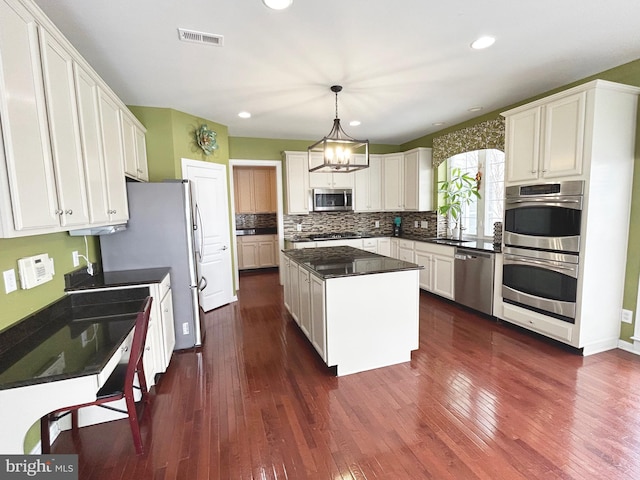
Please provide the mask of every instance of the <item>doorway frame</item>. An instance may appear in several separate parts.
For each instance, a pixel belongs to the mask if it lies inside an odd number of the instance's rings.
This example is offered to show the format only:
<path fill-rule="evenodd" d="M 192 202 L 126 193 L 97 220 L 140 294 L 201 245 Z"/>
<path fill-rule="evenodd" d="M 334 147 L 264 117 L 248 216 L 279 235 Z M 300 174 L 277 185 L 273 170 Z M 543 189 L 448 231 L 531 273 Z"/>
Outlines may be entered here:
<path fill-rule="evenodd" d="M 284 192 L 283 188 L 282 167 L 282 161 L 278 160 L 233 159 L 229 159 L 229 175 L 230 209 L 232 217 L 232 226 L 233 258 L 235 274 L 235 284 L 239 291 L 239 283 L 238 252 L 235 221 L 235 198 L 234 169 L 236 167 L 254 166 L 267 167 L 276 167 L 276 173 L 277 216 L 277 230 L 279 252 L 284 249 L 283 197 Z M 279 265 L 279 259 L 276 259 Z"/>

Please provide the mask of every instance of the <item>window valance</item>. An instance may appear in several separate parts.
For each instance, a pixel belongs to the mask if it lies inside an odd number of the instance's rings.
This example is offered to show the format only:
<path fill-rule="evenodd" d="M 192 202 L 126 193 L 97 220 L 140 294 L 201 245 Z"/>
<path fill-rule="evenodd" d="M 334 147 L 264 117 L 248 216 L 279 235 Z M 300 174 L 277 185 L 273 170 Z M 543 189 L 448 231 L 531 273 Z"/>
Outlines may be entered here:
<path fill-rule="evenodd" d="M 503 116 L 492 120 L 488 120 L 466 128 L 442 135 L 433 139 L 433 166 L 437 167 L 448 158 L 454 155 L 468 151 L 487 149 L 496 149 L 504 151 L 505 141 L 505 124 Z"/>

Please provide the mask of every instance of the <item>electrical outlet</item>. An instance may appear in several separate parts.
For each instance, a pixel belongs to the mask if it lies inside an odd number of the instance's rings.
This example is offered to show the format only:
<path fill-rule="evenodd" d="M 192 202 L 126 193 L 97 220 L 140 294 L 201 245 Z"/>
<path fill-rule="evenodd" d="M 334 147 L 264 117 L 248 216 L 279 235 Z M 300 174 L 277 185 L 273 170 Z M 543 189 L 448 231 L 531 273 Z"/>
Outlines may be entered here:
<path fill-rule="evenodd" d="M 415 228 L 419 228 L 419 223 L 416 219 L 416 221 L 414 221 L 414 226 Z"/>
<path fill-rule="evenodd" d="M 422 222 L 421 220 L 421 228 L 423 229 L 427 229 L 428 227 L 428 221 L 423 220 Z"/>
<path fill-rule="evenodd" d="M 297 225 L 296 223 L 296 230 L 297 232 L 301 232 L 302 230 L 302 224 L 298 223 Z"/>
<path fill-rule="evenodd" d="M 74 267 L 78 267 L 80 263 L 79 258 L 79 252 L 77 251 L 73 251 L 72 253 L 73 265 Z"/>
<path fill-rule="evenodd" d="M 380 224 L 379 220 L 375 220 L 375 224 L 374 222 L 375 228 L 380 228 Z"/>
<path fill-rule="evenodd" d="M 633 312 L 629 310 L 623 309 L 622 308 L 621 322 L 631 324 L 633 321 Z"/>
<path fill-rule="evenodd" d="M 189 333 L 189 324 L 186 322 L 185 321 L 182 325 L 183 335 L 188 335 Z"/>
<path fill-rule="evenodd" d="M 10 293 L 17 290 L 17 285 L 15 272 L 14 268 L 3 272 L 5 288 L 5 293 Z"/>

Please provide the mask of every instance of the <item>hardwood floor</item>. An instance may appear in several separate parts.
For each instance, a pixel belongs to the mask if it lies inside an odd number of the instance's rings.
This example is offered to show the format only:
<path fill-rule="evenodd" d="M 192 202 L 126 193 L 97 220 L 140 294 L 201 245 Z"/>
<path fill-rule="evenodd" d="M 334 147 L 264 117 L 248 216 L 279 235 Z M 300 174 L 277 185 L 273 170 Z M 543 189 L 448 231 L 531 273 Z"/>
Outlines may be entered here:
<path fill-rule="evenodd" d="M 79 453 L 79 479 L 411 479 L 636 479 L 640 470 L 640 357 L 618 350 L 585 358 L 509 325 L 475 314 L 423 292 L 420 299 L 420 349 L 412 354 L 412 362 L 339 378 L 332 376 L 283 307 L 277 273 L 268 273 L 242 276 L 238 302 L 206 314 L 206 342 L 201 351 L 175 354 L 169 370 L 155 388 L 150 416 L 142 420 L 146 454 L 136 457 L 126 419 L 82 429 L 75 436 L 65 431 L 54 444 L 53 453 Z"/>

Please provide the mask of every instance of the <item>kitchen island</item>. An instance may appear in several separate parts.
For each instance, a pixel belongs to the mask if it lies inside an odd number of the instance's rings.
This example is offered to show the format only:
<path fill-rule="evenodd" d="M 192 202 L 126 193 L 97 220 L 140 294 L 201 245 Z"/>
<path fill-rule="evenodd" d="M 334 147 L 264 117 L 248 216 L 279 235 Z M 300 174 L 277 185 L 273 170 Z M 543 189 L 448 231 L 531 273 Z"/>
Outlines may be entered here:
<path fill-rule="evenodd" d="M 310 249 L 286 250 L 282 252 L 284 269 L 283 276 L 285 306 L 301 329 L 327 365 L 336 368 L 336 374 L 340 376 L 410 361 L 412 351 L 419 347 L 419 271 L 421 267 L 415 264 L 350 247 L 321 247 Z"/>

